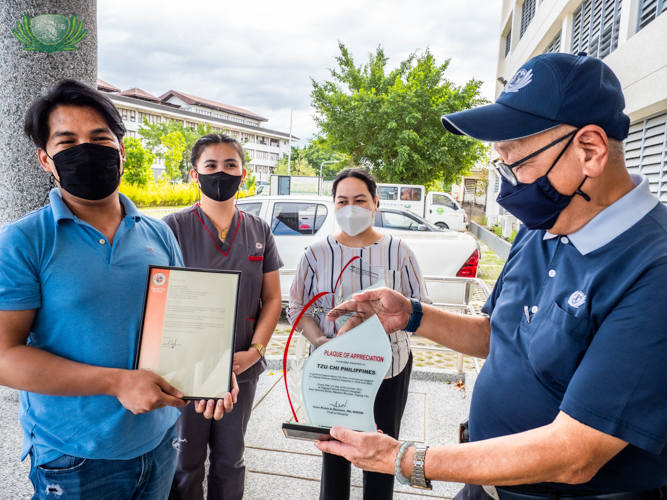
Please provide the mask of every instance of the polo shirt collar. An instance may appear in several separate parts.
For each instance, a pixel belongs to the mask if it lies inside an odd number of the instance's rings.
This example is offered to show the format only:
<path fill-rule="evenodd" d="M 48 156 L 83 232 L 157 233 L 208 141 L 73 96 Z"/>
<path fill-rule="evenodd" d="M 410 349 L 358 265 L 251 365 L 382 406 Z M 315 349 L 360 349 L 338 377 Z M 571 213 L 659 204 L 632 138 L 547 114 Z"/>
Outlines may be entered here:
<path fill-rule="evenodd" d="M 597 215 L 583 227 L 574 233 L 567 235 L 572 243 L 582 255 L 586 255 L 606 245 L 636 224 L 644 217 L 660 202 L 650 191 L 648 179 L 644 175 L 630 174 L 636 187 Z M 545 231 L 544 240 L 556 238 L 558 236 Z"/>
<path fill-rule="evenodd" d="M 55 221 L 57 224 L 60 220 L 67 219 L 75 220 L 76 219 L 74 215 L 64 202 L 59 188 L 55 188 L 50 191 L 49 195 L 53 216 Z M 120 200 L 125 212 L 125 216 L 133 219 L 138 222 L 142 217 L 141 213 L 129 198 L 121 193 L 119 193 Z"/>

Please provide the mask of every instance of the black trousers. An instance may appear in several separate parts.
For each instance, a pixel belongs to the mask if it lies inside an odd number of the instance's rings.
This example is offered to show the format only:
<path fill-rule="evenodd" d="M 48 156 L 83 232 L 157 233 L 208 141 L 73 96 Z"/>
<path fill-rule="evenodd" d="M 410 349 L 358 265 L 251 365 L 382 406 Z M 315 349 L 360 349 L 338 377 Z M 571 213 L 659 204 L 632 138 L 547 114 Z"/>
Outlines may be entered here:
<path fill-rule="evenodd" d="M 399 435 L 401 421 L 407 401 L 413 358 L 411 353 L 408 363 L 401 373 L 394 377 L 383 381 L 378 391 L 374 406 L 374 417 L 379 430 L 397 439 Z M 344 458 L 331 454 L 323 453 L 323 461 L 321 479 L 320 500 L 348 500 L 350 496 L 351 463 Z M 363 471 L 363 500 L 391 500 L 393 497 L 394 475 Z"/>

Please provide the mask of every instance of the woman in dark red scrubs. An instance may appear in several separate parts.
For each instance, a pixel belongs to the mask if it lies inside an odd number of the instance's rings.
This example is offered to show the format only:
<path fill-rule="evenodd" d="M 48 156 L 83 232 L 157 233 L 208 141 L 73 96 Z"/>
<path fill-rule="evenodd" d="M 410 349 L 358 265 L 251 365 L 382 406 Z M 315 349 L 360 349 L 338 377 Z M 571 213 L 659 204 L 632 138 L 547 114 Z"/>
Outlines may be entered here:
<path fill-rule="evenodd" d="M 208 500 L 225 499 L 242 499 L 245 479 L 244 450 L 244 439 L 259 375 L 266 369 L 264 350 L 274 331 L 281 312 L 281 295 L 279 269 L 283 264 L 278 253 L 273 236 L 267 223 L 261 219 L 238 210 L 233 199 L 246 174 L 244 167 L 244 151 L 237 140 L 222 134 L 210 134 L 199 139 L 193 148 L 191 177 L 201 188 L 201 201 L 192 207 L 169 215 L 164 219 L 174 233 L 182 250 L 185 266 L 190 267 L 241 271 L 236 328 L 236 340 L 233 370 L 238 380 L 239 392 L 234 409 L 220 420 L 207 420 L 190 405 L 182 409 L 182 414 L 177 423 L 179 435 L 177 468 L 169 499 L 203 499 L 203 483 L 208 444 L 210 448 L 210 465 L 208 477 Z"/>

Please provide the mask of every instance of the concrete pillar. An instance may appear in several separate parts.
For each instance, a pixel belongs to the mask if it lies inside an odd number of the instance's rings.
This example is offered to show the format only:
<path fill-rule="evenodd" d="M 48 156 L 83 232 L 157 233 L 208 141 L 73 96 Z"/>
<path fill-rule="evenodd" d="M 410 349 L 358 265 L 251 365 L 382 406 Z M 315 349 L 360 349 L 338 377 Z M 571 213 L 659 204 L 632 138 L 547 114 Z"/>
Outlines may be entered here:
<path fill-rule="evenodd" d="M 638 24 L 639 8 L 640 0 L 625 0 L 621 6 L 621 16 L 619 30 L 618 47 L 622 45 L 630 39 L 636 33 Z"/>
<path fill-rule="evenodd" d="M 92 86 L 96 86 L 97 66 L 97 43 L 96 0 L 1 0 L 0 5 L 0 226 L 12 221 L 41 206 L 48 187 L 48 177 L 38 163 L 35 146 L 24 136 L 23 123 L 26 110 L 36 97 L 46 88 L 55 82 L 67 78 L 77 79 Z M 26 45 L 14 35 L 18 23 L 24 24 L 24 15 L 30 20 L 38 15 L 57 14 L 65 18 L 44 18 L 32 24 L 33 47 L 43 50 L 77 47 L 75 50 L 48 52 L 25 50 Z M 68 21 L 74 14 L 83 25 L 82 30 L 89 30 L 78 43 L 68 43 L 79 37 L 66 37 Z"/>
<path fill-rule="evenodd" d="M 571 53 L 572 49 L 573 23 L 573 13 L 569 13 L 563 18 L 562 23 L 560 48 L 559 52 L 564 53 Z"/>

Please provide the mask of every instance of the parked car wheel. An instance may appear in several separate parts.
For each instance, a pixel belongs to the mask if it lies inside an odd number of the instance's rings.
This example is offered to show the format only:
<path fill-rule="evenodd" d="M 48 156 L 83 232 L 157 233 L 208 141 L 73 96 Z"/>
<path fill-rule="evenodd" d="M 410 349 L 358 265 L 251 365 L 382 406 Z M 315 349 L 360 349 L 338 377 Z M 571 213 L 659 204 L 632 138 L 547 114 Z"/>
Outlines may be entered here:
<path fill-rule="evenodd" d="M 442 222 L 438 222 L 434 224 L 440 229 L 449 229 L 448 225 L 446 223 Z"/>

